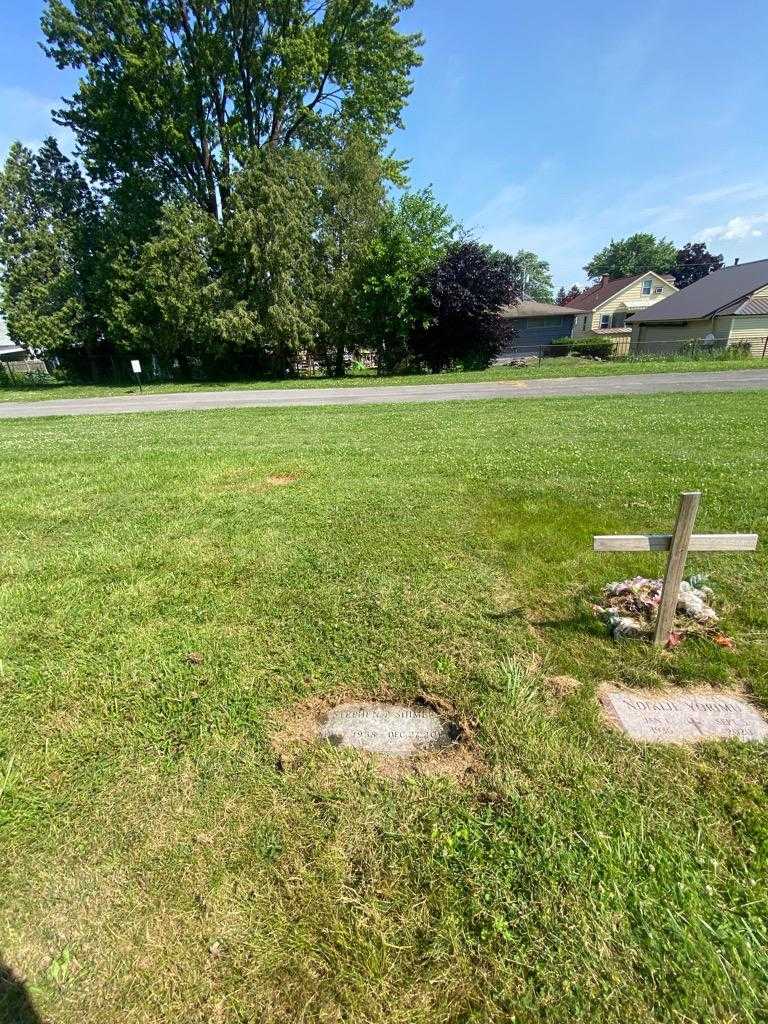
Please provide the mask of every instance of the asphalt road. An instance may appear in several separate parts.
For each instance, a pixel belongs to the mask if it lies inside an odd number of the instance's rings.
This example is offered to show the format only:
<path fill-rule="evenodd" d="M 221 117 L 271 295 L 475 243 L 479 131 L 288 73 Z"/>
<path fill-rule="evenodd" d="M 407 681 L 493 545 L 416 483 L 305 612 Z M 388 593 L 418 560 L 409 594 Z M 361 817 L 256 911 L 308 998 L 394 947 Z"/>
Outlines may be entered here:
<path fill-rule="evenodd" d="M 333 388 L 241 390 L 128 395 L 101 398 L 46 400 L 31 402 L 0 402 L 0 418 L 34 418 L 67 415 L 113 414 L 137 412 L 200 410 L 241 407 L 278 407 L 375 404 L 493 399 L 513 399 L 610 395 L 640 395 L 667 392 L 715 392 L 757 390 L 768 390 L 768 368 L 759 370 L 664 373 L 516 381 Z"/>

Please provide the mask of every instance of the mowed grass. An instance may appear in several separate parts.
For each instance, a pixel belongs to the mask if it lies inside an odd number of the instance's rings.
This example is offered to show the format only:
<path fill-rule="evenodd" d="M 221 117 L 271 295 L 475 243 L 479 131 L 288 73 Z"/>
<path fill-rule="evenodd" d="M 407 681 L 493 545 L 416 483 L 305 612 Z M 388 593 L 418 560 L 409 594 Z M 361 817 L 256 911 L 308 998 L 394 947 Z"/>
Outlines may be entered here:
<path fill-rule="evenodd" d="M 722 357 L 696 358 L 679 356 L 610 362 L 566 356 L 558 358 L 545 358 L 538 364 L 522 367 L 500 366 L 481 371 L 453 371 L 437 374 L 414 374 L 403 376 L 379 376 L 373 371 L 352 373 L 341 379 L 315 376 L 296 379 L 217 382 L 143 384 L 144 394 L 160 394 L 202 391 L 302 388 L 327 388 L 445 384 L 592 376 L 610 376 L 640 373 L 709 371 L 721 371 L 768 368 L 768 360 L 750 357 Z M 0 385 L 0 402 L 38 401 L 54 399 L 111 397 L 139 393 L 138 385 L 86 385 L 58 383 L 25 387 L 12 387 Z"/>
<path fill-rule="evenodd" d="M 711 744 L 690 748 L 635 745 L 601 723 L 595 696 L 599 684 L 741 687 L 768 703 L 767 554 L 691 556 L 690 569 L 711 571 L 735 652 L 694 641 L 669 654 L 641 644 L 613 645 L 590 613 L 589 602 L 608 580 L 661 569 L 660 555 L 602 556 L 591 552 L 592 533 L 659 530 L 672 524 L 678 490 L 700 486 L 706 493 L 698 529 L 768 532 L 766 398 L 748 393 L 285 410 L 243 410 L 7 422 L 0 431 L 2 478 L 0 745 L 0 955 L 24 979 L 41 1019 L 59 1024 L 246 1024 L 464 1024 L 549 1022 L 758 1024 L 768 1016 L 768 763 L 765 745 Z M 279 758 L 271 741 L 300 702 L 312 697 L 387 696 L 409 701 L 422 692 L 435 695 L 475 722 L 480 771 L 468 783 L 420 775 L 392 780 L 356 752 L 306 744 Z M 549 681 L 561 674 L 579 681 L 571 693 Z M 0 1021 L 20 1020 L 7 996 Z"/>

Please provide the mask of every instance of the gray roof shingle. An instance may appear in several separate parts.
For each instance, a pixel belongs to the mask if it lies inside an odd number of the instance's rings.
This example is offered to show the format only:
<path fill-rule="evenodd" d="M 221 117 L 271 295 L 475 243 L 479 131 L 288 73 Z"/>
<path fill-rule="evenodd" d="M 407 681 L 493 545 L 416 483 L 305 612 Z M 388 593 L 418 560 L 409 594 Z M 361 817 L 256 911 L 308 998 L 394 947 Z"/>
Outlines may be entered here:
<path fill-rule="evenodd" d="M 745 315 L 764 315 L 768 314 L 768 297 L 759 297 L 751 296 L 744 300 L 738 300 L 734 303 L 719 311 L 724 314 Z"/>
<path fill-rule="evenodd" d="M 628 318 L 628 322 L 645 323 L 671 321 L 676 322 L 710 317 L 730 307 L 739 306 L 756 290 L 768 284 L 768 259 L 726 267 L 701 279 L 671 296 Z"/>
<path fill-rule="evenodd" d="M 538 302 L 524 299 L 524 300 L 502 308 L 499 315 L 508 319 L 526 317 L 567 315 L 574 316 L 583 311 L 569 305 L 568 307 Z"/>

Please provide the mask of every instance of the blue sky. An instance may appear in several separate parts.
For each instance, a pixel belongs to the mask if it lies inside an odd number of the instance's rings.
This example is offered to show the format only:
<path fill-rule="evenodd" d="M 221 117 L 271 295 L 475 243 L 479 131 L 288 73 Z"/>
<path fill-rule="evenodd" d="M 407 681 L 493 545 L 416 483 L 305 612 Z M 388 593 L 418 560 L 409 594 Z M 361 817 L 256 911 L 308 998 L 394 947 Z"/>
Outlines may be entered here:
<path fill-rule="evenodd" d="M 411 158 L 411 181 L 417 187 L 432 184 L 438 197 L 479 237 L 511 251 L 528 247 L 550 261 L 557 285 L 583 281 L 582 265 L 608 241 L 643 229 L 668 236 L 678 243 L 703 238 L 713 251 L 744 260 L 768 257 L 768 4 L 763 0 L 652 0 L 584 5 L 562 0 L 523 4 L 510 0 L 417 0 L 404 24 L 425 33 L 424 63 L 395 145 L 398 155 Z M 3 0 L 0 18 L 0 155 L 15 137 L 35 145 L 51 128 L 49 109 L 72 88 L 73 75 L 59 72 L 38 48 L 40 3 Z M 54 129 L 66 146 L 67 133 Z"/>

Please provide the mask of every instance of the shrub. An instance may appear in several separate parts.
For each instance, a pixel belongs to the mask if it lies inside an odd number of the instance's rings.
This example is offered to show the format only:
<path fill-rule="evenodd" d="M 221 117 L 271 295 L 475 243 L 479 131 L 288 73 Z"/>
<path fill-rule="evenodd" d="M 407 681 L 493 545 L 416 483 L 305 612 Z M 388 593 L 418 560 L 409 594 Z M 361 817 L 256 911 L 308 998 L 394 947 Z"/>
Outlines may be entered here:
<path fill-rule="evenodd" d="M 552 357 L 561 357 L 570 354 L 574 343 L 574 339 L 565 337 L 553 340 L 545 351 L 545 355 Z"/>
<path fill-rule="evenodd" d="M 26 388 L 31 389 L 55 386 L 57 382 L 55 378 L 45 371 L 41 370 L 19 370 L 10 363 L 0 360 L 0 387 L 15 389 Z"/>
<path fill-rule="evenodd" d="M 696 339 L 682 344 L 678 351 L 678 354 L 700 358 L 702 357 L 720 359 L 741 359 L 752 355 L 752 343 L 748 340 L 737 341 L 730 343 L 725 339 Z"/>
<path fill-rule="evenodd" d="M 735 342 L 727 346 L 723 351 L 723 357 L 739 359 L 752 356 L 752 344 L 748 341 Z"/>
<path fill-rule="evenodd" d="M 594 357 L 602 359 L 610 359 L 614 351 L 614 341 L 610 339 L 601 337 L 584 337 L 586 338 L 575 339 L 573 343 L 572 350 L 575 354 Z"/>
<path fill-rule="evenodd" d="M 614 351 L 614 340 L 597 336 L 587 336 L 582 338 L 564 338 L 553 340 L 547 355 L 560 356 L 571 354 L 587 357 L 593 357 L 603 359 L 610 359 Z"/>
<path fill-rule="evenodd" d="M 673 355 L 680 355 L 688 357 L 710 356 L 715 354 L 716 350 L 722 351 L 725 346 L 725 341 L 715 342 L 706 342 L 702 339 L 697 338 L 683 341 L 679 343 L 679 347 L 675 348 L 675 342 L 669 342 L 668 354 Z"/>

